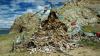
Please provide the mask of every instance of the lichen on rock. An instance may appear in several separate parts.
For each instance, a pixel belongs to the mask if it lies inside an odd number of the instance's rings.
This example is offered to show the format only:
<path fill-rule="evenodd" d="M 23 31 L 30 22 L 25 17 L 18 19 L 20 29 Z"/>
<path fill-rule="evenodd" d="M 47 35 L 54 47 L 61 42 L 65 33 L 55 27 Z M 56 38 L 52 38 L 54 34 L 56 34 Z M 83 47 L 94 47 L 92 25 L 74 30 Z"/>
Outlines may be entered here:
<path fill-rule="evenodd" d="M 36 16 L 35 14 L 31 13 L 27 13 L 17 18 L 14 23 L 12 27 L 11 28 L 11 32 L 9 33 L 21 33 L 25 31 L 31 34 L 32 33 L 36 31 L 37 31 L 37 26 L 38 28 L 39 21 Z"/>

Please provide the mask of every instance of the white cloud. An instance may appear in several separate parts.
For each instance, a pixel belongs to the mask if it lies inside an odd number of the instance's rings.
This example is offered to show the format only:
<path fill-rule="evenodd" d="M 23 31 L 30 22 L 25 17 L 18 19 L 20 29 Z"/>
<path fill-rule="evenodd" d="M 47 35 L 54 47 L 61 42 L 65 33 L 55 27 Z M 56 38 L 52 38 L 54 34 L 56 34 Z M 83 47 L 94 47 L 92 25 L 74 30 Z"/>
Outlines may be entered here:
<path fill-rule="evenodd" d="M 41 0 L 14 0 L 13 3 L 23 3 L 21 2 L 29 3 L 33 3 L 34 5 L 34 3 L 38 5 L 44 5 L 45 3 L 45 1 Z"/>
<path fill-rule="evenodd" d="M 44 6 L 37 6 L 37 10 L 43 10 L 44 8 Z"/>
<path fill-rule="evenodd" d="M 45 1 L 41 0 L 35 0 L 35 3 L 38 5 L 45 5 Z"/>
<path fill-rule="evenodd" d="M 0 18 L 1 18 L 3 19 L 0 19 L 0 27 L 3 27 L 3 25 L 7 25 L 4 27 L 8 26 L 11 26 L 13 24 L 14 20 L 18 14 L 19 15 L 20 15 L 27 12 L 33 12 L 34 14 L 35 11 L 44 10 L 44 8 L 45 6 L 49 7 L 49 5 L 45 5 L 45 2 L 44 0 L 13 0 L 10 5 L 11 7 L 12 5 L 11 9 L 8 5 L 4 5 L 0 6 L 0 15 L 1 13 Z M 36 9 L 29 8 L 25 8 L 28 10 L 24 11 L 19 11 L 15 12 L 15 10 L 19 9 L 23 9 L 24 8 L 19 8 L 21 7 L 17 4 L 22 2 L 29 3 L 33 3 L 33 5 L 37 5 Z M 65 0 L 53 0 L 54 2 L 53 3 L 63 2 Z M 9 12 L 14 12 L 16 13 L 12 16 L 11 16 L 9 15 L 11 14 L 6 15 L 2 15 L 4 14 L 11 13 Z M 9 17 L 10 16 L 10 17 L 11 18 L 4 18 L 5 17 Z M 49 13 L 48 11 L 47 15 Z M 2 10 L 5 9 L 7 10 Z M 5 20 L 6 19 L 8 20 Z"/>
<path fill-rule="evenodd" d="M 11 21 L 3 20 L 1 18 L 0 23 L 0 28 L 10 28 L 11 26 L 14 22 L 15 21 Z"/>
<path fill-rule="evenodd" d="M 13 24 L 14 21 L 10 21 L 1 19 L 0 22 L 0 24 Z"/>
<path fill-rule="evenodd" d="M 9 6 L 7 5 L 2 5 L 1 7 L 0 5 L 1 10 L 2 8 L 9 9 Z"/>
<path fill-rule="evenodd" d="M 45 5 L 45 1 L 43 0 L 16 0 L 13 2 L 18 3 L 24 2 L 27 3 L 32 3 L 38 5 Z"/>
<path fill-rule="evenodd" d="M 27 9 L 26 13 L 27 12 L 33 12 L 33 10 L 31 9 Z"/>
<path fill-rule="evenodd" d="M 7 5 L 3 5 L 1 6 L 0 7 L 0 14 L 4 14 L 12 11 L 12 9 Z"/>
<path fill-rule="evenodd" d="M 46 5 L 42 6 L 38 5 L 40 6 L 37 6 L 36 10 L 40 11 L 38 10 L 44 10 L 46 6 L 49 10 L 50 8 L 49 9 L 50 5 Z"/>
<path fill-rule="evenodd" d="M 35 2 L 35 0 L 22 0 L 25 2 Z"/>
<path fill-rule="evenodd" d="M 18 3 L 23 2 L 35 2 L 35 0 L 14 0 Z"/>
<path fill-rule="evenodd" d="M 59 2 L 64 2 L 69 0 L 49 0 L 47 1 L 54 3 L 52 4 L 57 4 Z"/>
<path fill-rule="evenodd" d="M 13 8 L 9 7 L 9 5 L 4 5 L 0 6 L 0 18 L 8 16 L 10 16 L 11 13 L 16 13 L 14 11 L 20 7 L 16 5 L 15 7 L 14 4 L 11 5 L 12 7 Z M 9 13 L 10 13 L 10 14 L 9 15 Z"/>
<path fill-rule="evenodd" d="M 3 14 L 1 15 L 11 12 L 9 10 L 2 10 L 0 11 L 0 15 Z"/>
<path fill-rule="evenodd" d="M 32 9 L 30 8 L 28 9 L 24 12 L 22 13 L 35 13 L 36 11 L 36 9 Z"/>
<path fill-rule="evenodd" d="M 17 5 L 17 3 L 20 3 L 15 0 L 13 0 L 10 5 L 12 6 L 11 10 L 13 11 L 17 9 L 20 9 L 20 6 Z M 21 1 L 23 0 L 19 0 Z"/>
<path fill-rule="evenodd" d="M 11 28 L 11 24 L 0 24 L 0 28 Z"/>

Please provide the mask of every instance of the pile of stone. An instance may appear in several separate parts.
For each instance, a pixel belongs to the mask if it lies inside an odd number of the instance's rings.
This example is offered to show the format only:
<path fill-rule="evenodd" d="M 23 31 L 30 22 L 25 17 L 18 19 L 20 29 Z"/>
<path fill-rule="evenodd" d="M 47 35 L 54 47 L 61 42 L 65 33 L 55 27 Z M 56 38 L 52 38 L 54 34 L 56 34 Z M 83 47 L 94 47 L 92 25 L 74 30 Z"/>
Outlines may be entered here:
<path fill-rule="evenodd" d="M 62 7 L 56 10 L 56 12 L 51 10 L 48 16 L 48 18 L 44 17 L 43 18 L 39 17 L 38 18 L 32 14 L 26 14 L 24 18 L 24 16 L 18 17 L 20 18 L 16 20 L 12 28 L 12 32 L 16 31 L 17 32 L 23 34 L 21 33 L 26 32 L 30 34 L 28 39 L 27 37 L 28 35 L 24 37 L 27 39 L 24 39 L 21 37 L 23 40 L 20 41 L 20 44 L 26 49 L 30 51 L 30 54 L 36 52 L 43 52 L 47 53 L 54 52 L 60 52 L 67 53 L 65 52 L 71 49 L 75 49 L 73 48 L 79 47 L 79 44 L 77 43 L 81 38 L 82 37 L 80 33 L 81 31 L 82 33 L 82 30 L 83 26 L 92 25 L 97 22 L 98 18 L 91 10 L 85 7 L 81 6 L 81 7 L 77 5 L 73 5 L 69 4 L 70 5 L 65 5 Z M 85 33 L 84 30 L 83 33 Z M 15 48 L 17 46 L 16 44 Z M 40 18 L 41 20 L 38 19 Z M 87 34 L 90 35 L 92 34 Z M 24 35 L 26 35 L 25 33 Z"/>
<path fill-rule="evenodd" d="M 70 49 L 74 49 L 72 48 L 76 47 L 76 43 L 74 42 L 71 43 L 70 40 L 70 38 L 67 33 L 67 26 L 58 19 L 58 17 L 57 17 L 55 12 L 53 11 L 51 11 L 49 15 L 47 20 L 41 22 L 40 27 L 39 27 L 37 32 L 34 32 L 32 35 L 32 39 L 31 37 L 30 42 L 27 42 L 32 44 L 27 45 L 29 50 L 31 50 L 31 52 L 38 52 L 36 51 L 49 53 L 52 52 L 66 52 L 66 50 Z"/>

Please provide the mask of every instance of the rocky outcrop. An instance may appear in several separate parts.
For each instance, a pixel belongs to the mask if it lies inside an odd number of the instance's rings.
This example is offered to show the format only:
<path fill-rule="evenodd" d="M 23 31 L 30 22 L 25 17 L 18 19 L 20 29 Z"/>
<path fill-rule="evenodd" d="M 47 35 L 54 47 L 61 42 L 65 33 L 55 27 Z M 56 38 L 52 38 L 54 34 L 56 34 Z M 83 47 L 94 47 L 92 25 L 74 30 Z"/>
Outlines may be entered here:
<path fill-rule="evenodd" d="M 68 39 L 67 32 L 67 28 L 64 23 L 60 22 L 57 16 L 56 17 L 56 13 L 52 11 L 51 13 L 50 11 L 50 13 L 47 20 L 41 22 L 41 25 L 39 29 L 38 27 L 39 31 L 35 32 L 33 35 L 32 39 L 35 44 L 36 44 L 37 48 L 41 48 L 41 50 L 45 51 L 45 49 L 42 49 L 45 47 L 50 50 L 47 51 L 51 52 L 49 51 L 52 50 L 51 53 L 54 49 L 56 52 L 58 48 L 59 51 L 61 46 L 61 48 L 66 48 L 62 46 L 67 44 L 63 42 L 66 42 Z M 38 51 L 40 50 L 38 49 L 37 49 Z M 61 51 L 63 51 L 62 49 Z"/>
<path fill-rule="evenodd" d="M 77 20 L 78 23 L 84 26 L 84 25 L 93 24 L 97 22 L 98 18 L 96 15 L 96 13 L 95 13 L 91 10 L 86 7 L 78 5 L 72 4 L 66 4 L 66 5 L 60 8 L 60 10 L 59 8 L 57 12 L 60 13 L 58 14 L 62 16 L 59 16 L 63 18 L 61 19 L 63 23 L 68 24 L 68 22 L 72 22 L 73 20 Z"/>
<path fill-rule="evenodd" d="M 68 3 L 64 5 L 64 6 L 57 9 L 56 9 L 61 22 L 63 22 L 67 27 L 68 25 L 69 32 L 74 32 L 72 31 L 73 27 L 79 26 L 78 27 L 78 29 L 82 28 L 84 27 L 82 26 L 86 26 L 91 25 L 93 27 L 96 27 L 93 25 L 97 24 L 97 23 L 99 20 L 100 19 L 97 15 L 97 13 L 94 13 L 96 12 L 87 7 L 83 5 L 77 4 L 79 3 L 73 3 L 75 4 L 71 3 Z M 91 30 L 90 30 L 90 31 L 94 32 Z M 74 22 L 74 26 L 73 24 Z M 93 29 L 95 28 L 91 28 Z M 82 30 L 83 29 L 81 29 L 81 30 Z M 78 31 L 79 31 L 80 30 L 78 30 Z"/>
<path fill-rule="evenodd" d="M 25 48 L 31 52 L 30 54 L 35 52 L 42 52 L 47 53 L 56 52 L 60 52 L 67 54 L 66 52 L 70 50 L 71 49 L 78 47 L 79 47 L 79 44 L 77 42 L 82 38 L 81 33 L 79 33 L 81 29 L 82 26 L 86 26 L 97 23 L 98 18 L 94 12 L 90 9 L 81 5 L 80 7 L 79 5 L 75 3 L 76 4 L 69 4 L 65 5 L 62 7 L 55 10 L 56 11 L 51 10 L 47 18 L 43 17 L 44 18 L 37 16 L 33 16 L 35 15 L 31 13 L 25 14 L 17 19 L 15 21 L 14 25 L 12 27 L 12 31 L 10 32 L 20 33 L 24 32 L 24 31 L 29 33 L 31 37 L 26 39 L 26 34 L 23 34 L 24 37 L 25 35 L 25 39 L 22 39 L 26 41 L 21 41 L 24 43 L 19 43 L 25 45 Z M 39 20 L 39 19 L 43 19 L 44 20 Z M 15 47 L 17 46 L 15 43 Z M 20 38 L 22 38 L 21 35 Z"/>
<path fill-rule="evenodd" d="M 100 5 L 100 0 L 83 0 L 79 3 L 82 4 L 87 7 L 96 12 L 98 16 L 99 14 L 100 16 L 100 7 L 99 9 Z"/>
<path fill-rule="evenodd" d="M 25 43 L 24 41 L 21 43 L 19 43 L 25 45 L 25 47 L 33 53 L 38 51 L 39 52 L 51 53 L 52 52 L 59 52 L 66 53 L 66 51 L 72 48 L 72 49 L 76 47 L 76 42 L 72 41 L 69 41 L 72 39 L 68 36 L 67 31 L 68 29 L 66 25 L 60 21 L 57 15 L 56 16 L 56 12 L 52 11 L 49 13 L 49 14 L 48 18 L 40 23 L 39 27 L 36 28 L 39 30 L 33 33 L 32 34 L 30 38 L 25 39 Z M 75 36 L 74 40 L 76 38 Z M 17 46 L 16 44 L 15 47 Z M 22 38 L 21 36 L 20 38 Z"/>
<path fill-rule="evenodd" d="M 29 33 L 33 33 L 33 32 L 37 31 L 37 29 L 39 22 L 38 24 L 39 21 L 36 16 L 36 15 L 31 13 L 27 13 L 17 18 L 11 28 L 11 32 L 9 33 L 21 33 L 25 31 Z"/>
<path fill-rule="evenodd" d="M 77 43 L 73 41 L 71 43 L 70 39 L 71 40 L 67 33 L 67 26 L 59 20 L 59 19 L 54 11 L 51 11 L 49 15 L 47 20 L 42 21 L 40 26 L 39 29 L 38 27 L 39 31 L 35 32 L 32 34 L 32 38 L 30 40 L 36 45 L 35 49 L 34 46 L 31 50 L 33 49 L 34 50 L 33 53 L 39 51 L 39 52 L 48 53 L 55 52 L 59 52 L 63 53 L 64 55 L 68 55 L 66 52 L 71 49 L 78 47 Z M 75 36 L 74 40 L 76 38 Z M 64 54 L 65 52 L 67 54 Z"/>

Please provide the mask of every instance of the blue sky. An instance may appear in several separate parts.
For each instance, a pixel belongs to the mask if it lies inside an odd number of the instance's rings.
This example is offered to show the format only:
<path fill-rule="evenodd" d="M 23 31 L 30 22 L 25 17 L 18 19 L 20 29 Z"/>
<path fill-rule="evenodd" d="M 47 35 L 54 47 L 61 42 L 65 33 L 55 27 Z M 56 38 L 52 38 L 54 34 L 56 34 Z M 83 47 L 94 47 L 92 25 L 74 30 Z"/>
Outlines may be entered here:
<path fill-rule="evenodd" d="M 43 9 L 44 6 L 48 6 L 48 8 L 51 2 L 48 0 L 0 0 L 0 28 L 10 28 L 14 21 L 16 17 L 17 16 L 21 15 L 26 12 L 33 12 Z M 51 0 L 53 4 L 55 4 L 57 6 L 61 5 L 60 2 L 64 2 L 66 0 Z"/>

